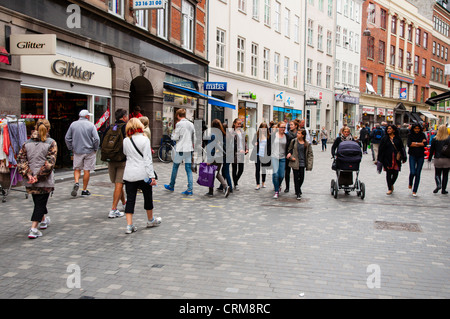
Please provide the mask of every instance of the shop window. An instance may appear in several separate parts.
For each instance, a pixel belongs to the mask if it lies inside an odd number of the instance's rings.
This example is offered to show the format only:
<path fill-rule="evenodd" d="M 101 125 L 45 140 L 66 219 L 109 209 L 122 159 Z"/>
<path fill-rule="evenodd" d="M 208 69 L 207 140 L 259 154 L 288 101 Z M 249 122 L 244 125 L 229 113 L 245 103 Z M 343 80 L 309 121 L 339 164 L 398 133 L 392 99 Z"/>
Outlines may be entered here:
<path fill-rule="evenodd" d="M 44 110 L 44 99 L 45 91 L 44 89 L 27 87 L 21 87 L 21 117 L 25 119 L 27 129 L 27 133 L 28 137 L 31 135 L 31 131 L 34 129 L 37 119 L 45 117 Z"/>

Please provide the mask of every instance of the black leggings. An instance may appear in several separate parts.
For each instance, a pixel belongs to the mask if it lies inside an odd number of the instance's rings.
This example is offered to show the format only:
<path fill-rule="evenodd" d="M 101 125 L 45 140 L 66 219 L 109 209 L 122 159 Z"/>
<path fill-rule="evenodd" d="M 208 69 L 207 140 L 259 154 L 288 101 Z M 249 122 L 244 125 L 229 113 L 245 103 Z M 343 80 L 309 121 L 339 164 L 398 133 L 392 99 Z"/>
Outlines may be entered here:
<path fill-rule="evenodd" d="M 133 214 L 136 202 L 137 189 L 141 189 L 144 197 L 144 210 L 153 210 L 152 188 L 149 184 L 141 180 L 142 181 L 131 182 L 125 181 L 126 198 L 126 202 L 125 213 L 129 213 Z"/>
<path fill-rule="evenodd" d="M 261 175 L 261 168 L 262 164 L 258 155 L 257 157 L 257 161 L 255 164 L 255 168 L 256 168 L 255 172 L 256 184 L 259 185 L 260 183 L 261 177 L 262 174 L 262 182 L 265 183 L 266 179 L 266 177 L 265 168 L 262 169 L 262 173 L 263 172 Z"/>
<path fill-rule="evenodd" d="M 44 216 L 48 213 L 47 208 L 47 204 L 49 197 L 50 193 L 47 193 L 43 194 L 32 194 L 32 198 L 34 203 L 34 208 L 33 213 L 31 219 L 31 221 L 36 222 L 41 222 Z"/>
<path fill-rule="evenodd" d="M 304 181 L 305 173 L 305 167 L 299 167 L 299 170 L 293 169 L 294 180 L 294 184 L 295 190 L 296 195 L 300 195 L 302 194 L 301 187 Z"/>
<path fill-rule="evenodd" d="M 388 187 L 389 190 L 393 190 L 393 186 L 395 183 L 398 177 L 399 172 L 398 170 L 394 170 L 388 169 L 386 172 L 386 179 Z"/>
<path fill-rule="evenodd" d="M 244 167 L 244 163 L 232 163 L 232 175 L 233 181 L 235 188 L 238 184 L 238 182 L 243 173 Z"/>

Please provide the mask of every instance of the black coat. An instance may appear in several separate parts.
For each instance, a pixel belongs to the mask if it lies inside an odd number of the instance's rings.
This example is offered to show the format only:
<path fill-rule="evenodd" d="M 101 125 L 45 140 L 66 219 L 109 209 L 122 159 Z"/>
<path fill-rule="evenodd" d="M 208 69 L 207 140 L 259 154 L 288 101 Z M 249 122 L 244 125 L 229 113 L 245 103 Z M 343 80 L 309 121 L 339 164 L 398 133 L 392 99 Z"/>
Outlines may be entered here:
<path fill-rule="evenodd" d="M 377 160 L 382 163 L 383 167 L 386 169 L 392 166 L 392 158 L 396 159 L 396 153 L 400 151 L 401 157 L 400 161 L 397 161 L 398 166 L 400 171 L 402 162 L 406 162 L 407 158 L 406 152 L 403 143 L 401 139 L 398 135 L 394 135 L 393 142 L 392 144 L 390 137 L 386 134 L 382 139 L 379 146 L 378 156 Z"/>

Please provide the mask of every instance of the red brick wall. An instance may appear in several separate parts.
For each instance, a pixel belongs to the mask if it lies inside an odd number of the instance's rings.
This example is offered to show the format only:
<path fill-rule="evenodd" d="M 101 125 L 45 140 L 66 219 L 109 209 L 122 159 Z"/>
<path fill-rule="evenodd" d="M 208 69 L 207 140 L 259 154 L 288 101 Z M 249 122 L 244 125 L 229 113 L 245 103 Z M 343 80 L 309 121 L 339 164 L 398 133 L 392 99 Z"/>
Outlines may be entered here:
<path fill-rule="evenodd" d="M 373 87 L 377 92 L 377 86 L 378 76 L 384 77 L 384 83 L 386 83 L 385 72 L 385 64 L 389 62 L 389 56 L 390 48 L 387 43 L 387 30 L 380 27 L 381 8 L 388 10 L 375 2 L 376 17 L 375 20 L 376 24 L 368 23 L 367 19 L 368 17 L 367 13 L 368 11 L 369 1 L 365 1 L 363 4 L 362 26 L 361 33 L 362 35 L 367 26 L 374 40 L 374 59 L 368 58 L 368 43 L 369 37 L 365 36 L 361 36 L 361 68 L 367 71 L 361 71 L 360 78 L 360 91 L 365 94 L 366 90 L 366 83 L 367 73 L 373 73 Z M 380 40 L 385 42 L 385 63 L 379 61 L 379 42 Z M 375 3 L 372 0 L 371 3 Z"/>

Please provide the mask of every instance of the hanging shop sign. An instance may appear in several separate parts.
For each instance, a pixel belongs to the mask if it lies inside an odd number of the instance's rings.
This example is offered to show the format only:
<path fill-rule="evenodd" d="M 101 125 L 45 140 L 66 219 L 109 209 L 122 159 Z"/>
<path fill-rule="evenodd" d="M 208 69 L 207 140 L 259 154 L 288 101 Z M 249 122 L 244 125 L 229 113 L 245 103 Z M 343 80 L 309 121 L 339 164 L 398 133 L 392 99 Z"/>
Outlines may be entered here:
<path fill-rule="evenodd" d="M 164 7 L 164 2 L 161 0 L 133 0 L 133 8 L 134 10 L 147 9 L 160 9 Z"/>
<path fill-rule="evenodd" d="M 383 108 L 377 108 L 377 115 L 380 116 L 385 116 L 385 109 Z"/>
<path fill-rule="evenodd" d="M 288 107 L 292 107 L 295 106 L 295 99 L 293 97 L 289 97 L 289 96 L 286 98 L 286 102 L 285 100 L 284 105 Z"/>
<path fill-rule="evenodd" d="M 278 91 L 280 92 L 275 92 L 274 95 L 274 102 L 283 102 L 284 100 L 284 93 L 286 92 L 282 91 Z"/>
<path fill-rule="evenodd" d="M 112 88 L 112 69 L 106 66 L 82 60 L 61 55 L 31 56 L 22 55 L 20 58 L 21 71 L 26 74 L 66 81 L 70 82 L 74 84 L 77 83 L 89 85 L 106 88 Z"/>
<path fill-rule="evenodd" d="M 362 113 L 365 114 L 372 114 L 372 116 L 375 112 L 375 108 L 373 107 L 371 107 L 363 106 L 362 109 Z"/>
<path fill-rule="evenodd" d="M 56 34 L 11 34 L 10 39 L 10 49 L 12 55 L 56 55 Z"/>
<path fill-rule="evenodd" d="M 335 94 L 335 99 L 336 101 L 340 101 L 345 103 L 354 104 L 359 104 L 359 99 L 358 97 L 354 97 L 349 95 L 341 94 Z"/>
<path fill-rule="evenodd" d="M 207 91 L 227 91 L 227 82 L 204 82 L 204 90 Z"/>

